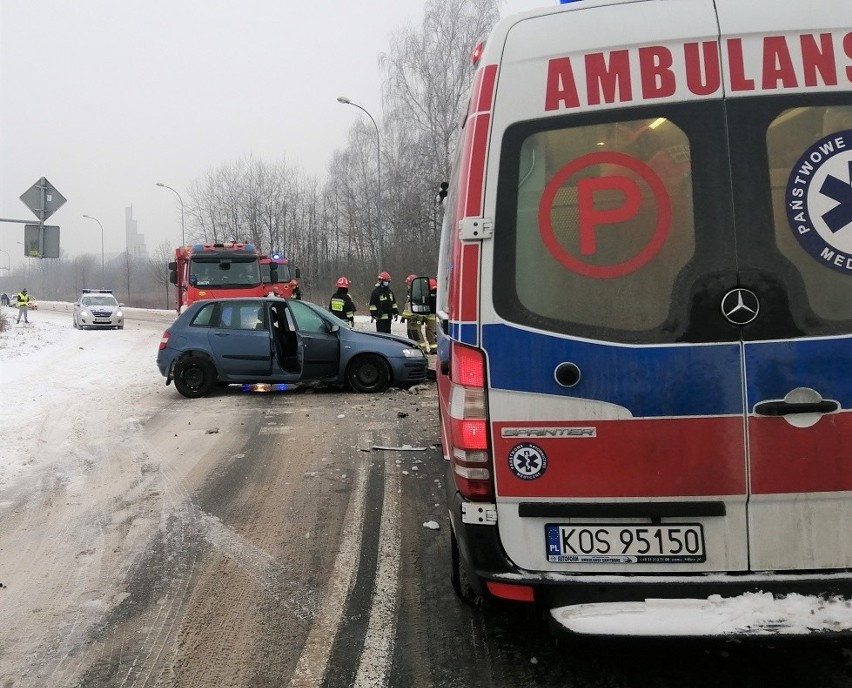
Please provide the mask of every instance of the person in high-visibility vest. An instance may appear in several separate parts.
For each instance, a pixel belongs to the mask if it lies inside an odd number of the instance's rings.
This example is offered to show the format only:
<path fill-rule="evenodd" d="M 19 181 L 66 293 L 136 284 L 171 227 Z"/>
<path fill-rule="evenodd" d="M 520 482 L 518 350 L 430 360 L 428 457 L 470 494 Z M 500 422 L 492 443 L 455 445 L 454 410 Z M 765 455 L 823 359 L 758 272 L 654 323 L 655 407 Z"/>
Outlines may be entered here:
<path fill-rule="evenodd" d="M 350 327 L 354 329 L 354 315 L 357 309 L 349 293 L 350 280 L 343 275 L 337 281 L 336 285 L 337 289 L 330 299 L 328 308 L 330 312 L 339 318 L 348 322 Z"/>
<path fill-rule="evenodd" d="M 23 288 L 16 296 L 16 300 L 18 309 L 18 314 L 16 324 L 20 322 L 22 314 L 25 323 L 28 323 L 28 317 L 29 303 L 30 299 L 27 293 L 27 289 Z"/>

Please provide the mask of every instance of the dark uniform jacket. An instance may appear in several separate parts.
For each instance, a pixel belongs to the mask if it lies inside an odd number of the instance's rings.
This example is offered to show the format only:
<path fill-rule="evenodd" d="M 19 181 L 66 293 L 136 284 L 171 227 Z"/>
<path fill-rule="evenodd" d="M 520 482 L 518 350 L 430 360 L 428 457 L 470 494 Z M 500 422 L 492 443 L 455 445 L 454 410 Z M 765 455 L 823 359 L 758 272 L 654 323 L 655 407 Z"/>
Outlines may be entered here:
<path fill-rule="evenodd" d="M 389 287 L 378 285 L 374 289 L 371 295 L 370 302 L 370 313 L 373 318 L 377 320 L 386 320 L 398 315 L 398 307 L 393 293 Z"/>
<path fill-rule="evenodd" d="M 336 292 L 331 297 L 328 308 L 330 312 L 339 318 L 349 321 L 350 326 L 354 325 L 354 314 L 357 309 L 349 293 L 347 288 L 338 288 Z"/>

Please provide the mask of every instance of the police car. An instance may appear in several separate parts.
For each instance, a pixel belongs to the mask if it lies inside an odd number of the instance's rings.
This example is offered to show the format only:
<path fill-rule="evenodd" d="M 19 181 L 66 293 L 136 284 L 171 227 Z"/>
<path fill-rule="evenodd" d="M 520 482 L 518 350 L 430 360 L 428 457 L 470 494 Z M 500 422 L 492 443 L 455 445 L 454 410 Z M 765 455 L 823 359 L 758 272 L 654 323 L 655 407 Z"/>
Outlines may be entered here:
<path fill-rule="evenodd" d="M 124 323 L 123 304 L 118 302 L 111 290 L 97 289 L 83 289 L 80 298 L 75 302 L 72 317 L 74 329 L 108 328 L 123 329 Z"/>

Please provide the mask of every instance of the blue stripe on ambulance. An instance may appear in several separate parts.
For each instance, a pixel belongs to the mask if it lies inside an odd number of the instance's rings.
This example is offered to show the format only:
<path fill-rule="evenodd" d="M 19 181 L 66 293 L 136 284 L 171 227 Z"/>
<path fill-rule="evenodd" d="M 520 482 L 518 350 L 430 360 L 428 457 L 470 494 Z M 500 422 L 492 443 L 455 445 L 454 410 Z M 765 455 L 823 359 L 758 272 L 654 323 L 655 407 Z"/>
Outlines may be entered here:
<path fill-rule="evenodd" d="M 817 390 L 823 398 L 839 402 L 842 409 L 852 408 L 852 377 L 849 373 L 852 368 L 852 348 L 849 337 L 800 339 L 780 342 L 745 342 L 747 394 L 749 408 L 762 401 L 784 398 L 787 393 L 798 387 L 807 387 Z"/>
<path fill-rule="evenodd" d="M 741 354 L 738 342 L 709 345 L 623 346 L 576 340 L 528 331 L 502 324 L 483 325 L 483 347 L 486 351 L 500 349 L 502 356 L 489 358 L 489 382 L 492 387 L 508 390 L 559 395 L 612 403 L 628 409 L 634 417 L 702 416 L 743 414 L 741 375 L 719 373 L 741 369 Z M 580 368 L 582 379 L 572 388 L 561 387 L 555 380 L 554 371 L 559 363 L 572 362 Z"/>

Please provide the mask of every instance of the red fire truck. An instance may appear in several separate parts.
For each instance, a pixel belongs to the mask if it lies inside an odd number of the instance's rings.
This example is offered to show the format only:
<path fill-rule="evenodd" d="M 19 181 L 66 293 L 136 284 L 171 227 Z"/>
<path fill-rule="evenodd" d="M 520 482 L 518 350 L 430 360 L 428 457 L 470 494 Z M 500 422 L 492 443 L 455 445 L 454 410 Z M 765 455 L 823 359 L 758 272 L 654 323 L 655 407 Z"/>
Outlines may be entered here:
<path fill-rule="evenodd" d="M 278 253 L 261 256 L 260 263 L 261 279 L 266 293 L 271 293 L 282 298 L 292 298 L 295 290 L 298 286 L 297 278 L 301 275 L 299 269 L 290 267 L 289 260 Z"/>
<path fill-rule="evenodd" d="M 246 243 L 215 243 L 178 247 L 175 252 L 176 261 L 169 263 L 170 280 L 176 287 L 176 309 L 180 313 L 197 300 L 223 297 L 264 296 L 271 291 L 261 278 L 261 254 L 254 245 Z M 278 279 L 277 275 L 278 263 L 269 264 L 269 284 L 277 285 Z"/>

